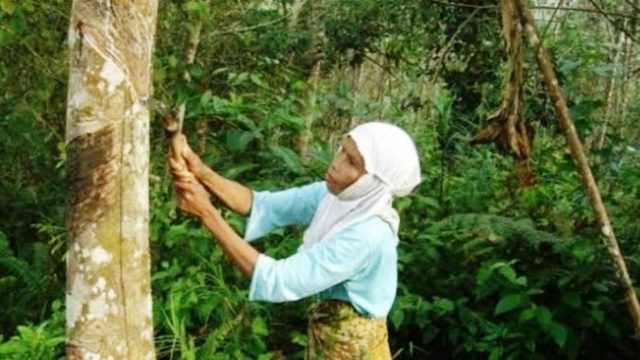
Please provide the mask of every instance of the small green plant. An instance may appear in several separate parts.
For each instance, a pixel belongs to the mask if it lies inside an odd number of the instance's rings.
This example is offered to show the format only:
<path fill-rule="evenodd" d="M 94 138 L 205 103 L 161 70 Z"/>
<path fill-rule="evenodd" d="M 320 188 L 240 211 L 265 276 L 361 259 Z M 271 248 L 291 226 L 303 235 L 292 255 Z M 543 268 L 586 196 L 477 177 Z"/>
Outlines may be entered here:
<path fill-rule="evenodd" d="M 33 360 L 31 359 L 45 360 L 62 359 L 64 356 L 64 313 L 61 300 L 55 300 L 52 305 L 52 310 L 53 314 L 51 318 L 39 324 L 25 325 L 21 325 L 17 327 L 17 334 L 6 341 L 2 342 L 0 337 L 0 358 L 10 360 Z"/>

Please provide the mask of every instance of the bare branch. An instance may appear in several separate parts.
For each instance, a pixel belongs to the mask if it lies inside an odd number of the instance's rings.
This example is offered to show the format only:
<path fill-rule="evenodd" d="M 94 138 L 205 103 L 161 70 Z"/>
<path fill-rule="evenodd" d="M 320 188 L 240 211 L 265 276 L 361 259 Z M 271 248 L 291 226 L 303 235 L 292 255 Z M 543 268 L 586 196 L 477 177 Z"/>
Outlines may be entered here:
<path fill-rule="evenodd" d="M 638 43 L 638 42 L 631 33 L 627 32 L 629 31 L 623 27 L 618 26 L 611 18 L 610 16 L 611 14 L 605 12 L 599 4 L 598 4 L 593 0 L 589 0 L 589 1 L 596 9 L 598 13 L 602 14 L 605 18 L 613 27 L 619 31 L 623 32 L 627 37 L 633 41 L 633 42 Z"/>
<path fill-rule="evenodd" d="M 611 17 L 617 17 L 631 19 L 640 19 L 636 16 L 631 15 L 622 13 L 602 12 L 594 9 L 584 8 L 580 8 L 561 6 L 545 6 L 542 5 L 538 6 L 532 6 L 531 9 L 550 10 L 568 11 L 581 12 L 605 14 Z M 498 5 L 476 5 L 456 3 L 446 1 L 436 0 L 432 0 L 431 2 L 436 4 L 440 4 L 446 6 L 466 8 L 485 10 L 496 9 Z"/>
<path fill-rule="evenodd" d="M 636 4 L 635 4 L 629 0 L 624 0 L 626 4 L 628 4 L 630 6 L 636 11 L 640 12 L 640 6 Z"/>
<path fill-rule="evenodd" d="M 557 13 L 563 2 L 560 0 L 559 0 L 555 9 L 554 10 L 541 35 L 541 39 L 542 37 L 544 39 L 546 36 L 546 34 L 554 20 L 557 14 Z"/>

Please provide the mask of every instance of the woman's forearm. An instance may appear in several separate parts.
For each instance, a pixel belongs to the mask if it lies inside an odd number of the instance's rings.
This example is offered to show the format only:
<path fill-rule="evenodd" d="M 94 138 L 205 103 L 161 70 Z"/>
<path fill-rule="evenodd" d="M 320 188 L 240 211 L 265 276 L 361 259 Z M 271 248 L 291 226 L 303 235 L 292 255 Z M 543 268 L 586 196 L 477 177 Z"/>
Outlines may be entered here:
<path fill-rule="evenodd" d="M 241 272 L 245 275 L 251 277 L 259 255 L 259 252 L 237 234 L 223 218 L 215 208 L 211 207 L 206 213 L 201 216 L 201 221 L 205 226 L 214 236 L 222 247 L 224 251 L 231 259 Z"/>
<path fill-rule="evenodd" d="M 245 216 L 249 214 L 252 206 L 253 196 L 251 189 L 239 183 L 224 177 L 207 167 L 201 173 L 197 175 L 200 181 L 223 202 L 228 208 L 237 213 Z"/>

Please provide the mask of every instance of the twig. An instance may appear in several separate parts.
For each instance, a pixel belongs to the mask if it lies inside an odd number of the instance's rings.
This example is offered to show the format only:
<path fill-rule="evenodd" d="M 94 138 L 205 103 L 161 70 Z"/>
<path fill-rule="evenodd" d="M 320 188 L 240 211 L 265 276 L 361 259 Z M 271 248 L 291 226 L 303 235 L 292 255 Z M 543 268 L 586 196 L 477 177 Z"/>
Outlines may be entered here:
<path fill-rule="evenodd" d="M 455 40 L 462 30 L 475 16 L 482 8 L 476 8 L 458 27 L 451 37 L 447 43 L 440 52 L 437 66 L 433 76 L 433 82 L 435 82 L 439 75 L 440 71 L 444 66 L 444 60 L 450 49 L 453 45 L 454 40 Z"/>
<path fill-rule="evenodd" d="M 495 5 L 475 5 L 460 3 L 453 3 L 445 1 L 435 0 L 430 1 L 433 3 L 449 6 L 466 8 L 481 9 L 495 9 L 499 6 Z"/>
<path fill-rule="evenodd" d="M 628 0 L 624 0 L 626 4 L 627 4 L 633 8 L 635 10 L 639 12 L 640 12 L 640 6 L 639 6 Z"/>
<path fill-rule="evenodd" d="M 552 14 L 549 20 L 542 33 L 541 37 L 542 39 L 546 38 L 546 34 L 557 14 L 557 13 L 563 2 L 562 0 L 556 0 L 558 1 L 557 5 Z"/>
<path fill-rule="evenodd" d="M 591 13 L 596 13 L 605 14 L 609 16 L 625 18 L 632 19 L 638 19 L 638 17 L 626 14 L 620 13 L 607 13 L 587 8 L 560 7 L 557 10 L 568 11 L 584 12 Z M 555 7 L 549 6 L 535 6 L 530 9 L 544 9 L 551 10 L 555 9 Z"/>
<path fill-rule="evenodd" d="M 221 35 L 234 34 L 253 31 L 257 29 L 274 25 L 285 21 L 289 17 L 291 16 L 291 12 L 277 19 L 259 24 L 254 25 L 242 28 L 230 28 L 212 32 L 209 36 L 210 37 Z"/>
<path fill-rule="evenodd" d="M 498 7 L 497 5 L 476 5 L 455 3 L 444 1 L 437 0 L 433 0 L 430 2 L 437 4 L 454 7 L 467 8 L 485 10 L 490 9 L 494 9 Z M 555 6 L 547 6 L 541 5 L 531 7 L 531 9 L 550 10 L 574 11 L 579 12 L 598 13 L 605 14 L 601 12 L 593 9 L 583 8 L 578 8 L 562 6 L 559 7 Z M 639 19 L 638 17 L 622 13 L 605 13 L 609 16 L 625 18 L 632 19 Z"/>
<path fill-rule="evenodd" d="M 628 30 L 623 27 L 619 27 L 609 16 L 611 14 L 605 13 L 601 6 L 597 4 L 594 0 L 589 0 L 589 1 L 596 9 L 598 13 L 602 14 L 609 23 L 616 29 L 622 32 L 633 41 L 633 42 L 638 43 L 632 34 L 628 32 Z"/>

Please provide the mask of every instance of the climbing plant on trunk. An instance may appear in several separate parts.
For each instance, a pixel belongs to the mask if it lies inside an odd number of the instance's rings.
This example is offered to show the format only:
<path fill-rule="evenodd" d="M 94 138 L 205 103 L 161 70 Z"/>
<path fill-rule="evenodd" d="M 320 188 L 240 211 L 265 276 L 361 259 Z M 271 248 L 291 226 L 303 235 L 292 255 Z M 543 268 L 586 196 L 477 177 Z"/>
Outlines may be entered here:
<path fill-rule="evenodd" d="M 151 90 L 151 60 L 157 10 L 157 0 L 128 1 L 124 0 L 99 2 L 84 0 L 75 0 L 72 5 L 68 37 L 70 52 L 69 85 L 67 108 L 66 141 L 69 186 L 66 225 L 69 241 L 67 260 L 67 288 L 66 305 L 67 357 L 71 359 L 105 358 L 155 359 L 154 351 L 148 232 L 148 213 L 149 113 L 142 100 Z"/>
<path fill-rule="evenodd" d="M 503 99 L 499 109 L 489 117 L 488 125 L 471 140 L 471 144 L 477 144 L 494 142 L 501 151 L 510 154 L 516 158 L 518 171 L 523 185 L 533 185 L 534 177 L 529 165 L 529 160 L 534 134 L 533 129 L 525 120 L 523 114 L 523 88 L 524 84 L 522 50 L 522 27 L 519 20 L 519 16 L 514 2 L 509 0 L 500 0 L 500 6 L 505 44 L 508 57 L 507 71 Z"/>

